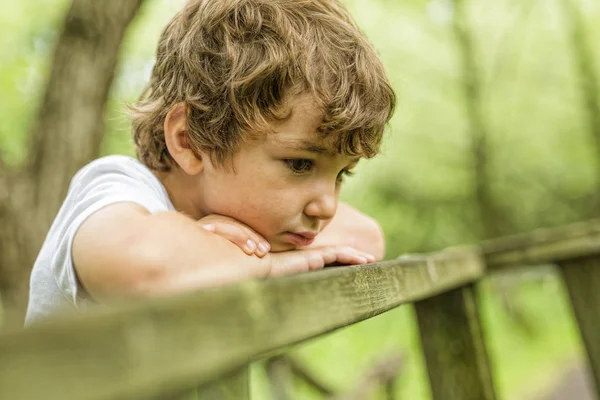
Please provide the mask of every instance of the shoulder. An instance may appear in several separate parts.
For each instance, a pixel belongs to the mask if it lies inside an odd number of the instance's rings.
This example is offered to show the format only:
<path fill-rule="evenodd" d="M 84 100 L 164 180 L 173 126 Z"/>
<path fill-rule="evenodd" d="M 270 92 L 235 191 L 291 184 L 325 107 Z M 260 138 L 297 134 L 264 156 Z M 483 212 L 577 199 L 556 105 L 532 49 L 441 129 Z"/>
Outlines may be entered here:
<path fill-rule="evenodd" d="M 165 188 L 152 171 L 138 160 L 128 156 L 120 155 L 110 155 L 95 160 L 86 165 L 76 173 L 71 182 L 69 193 L 78 201 L 86 200 L 95 201 L 99 198 L 111 199 L 115 201 L 134 201 L 151 210 L 171 209 L 173 208 Z M 152 199 L 156 199 L 159 203 L 149 204 Z"/>
<path fill-rule="evenodd" d="M 101 157 L 89 163 L 79 170 L 74 179 L 93 176 L 100 174 L 108 174 L 112 173 L 132 175 L 140 175 L 153 176 L 151 170 L 137 160 L 131 157 L 123 155 L 111 155 L 109 156 Z"/>
<path fill-rule="evenodd" d="M 150 169 L 137 160 L 131 157 L 123 155 L 111 155 L 99 158 L 87 164 L 76 173 L 71 182 L 70 190 L 80 190 L 90 185 L 95 186 L 99 184 L 119 183 L 123 184 L 128 183 L 136 186 L 141 185 L 154 187 L 161 186 L 160 182 Z"/>

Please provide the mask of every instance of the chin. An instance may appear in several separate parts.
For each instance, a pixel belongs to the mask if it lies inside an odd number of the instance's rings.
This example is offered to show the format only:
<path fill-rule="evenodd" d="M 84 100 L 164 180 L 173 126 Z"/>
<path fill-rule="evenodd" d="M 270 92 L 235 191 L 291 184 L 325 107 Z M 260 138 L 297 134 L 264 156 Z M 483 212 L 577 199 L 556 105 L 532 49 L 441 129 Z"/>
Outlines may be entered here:
<path fill-rule="evenodd" d="M 272 242 L 274 243 L 269 243 L 271 244 L 271 248 L 270 252 L 277 253 L 277 252 L 281 252 L 294 250 L 298 249 L 296 248 L 298 247 L 290 243 Z"/>

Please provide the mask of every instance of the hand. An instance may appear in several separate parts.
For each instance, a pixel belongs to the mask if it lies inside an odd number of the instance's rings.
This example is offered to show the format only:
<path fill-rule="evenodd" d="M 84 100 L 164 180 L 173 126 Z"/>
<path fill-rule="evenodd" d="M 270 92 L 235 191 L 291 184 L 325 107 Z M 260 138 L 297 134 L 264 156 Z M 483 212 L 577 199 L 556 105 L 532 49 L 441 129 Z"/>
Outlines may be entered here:
<path fill-rule="evenodd" d="M 269 254 L 270 268 L 268 275 L 270 277 L 289 275 L 302 272 L 321 269 L 327 265 L 340 264 L 349 265 L 370 263 L 376 261 L 374 256 L 348 246 L 326 246 L 318 248 L 301 249 Z"/>
<path fill-rule="evenodd" d="M 205 230 L 216 234 L 234 243 L 248 255 L 255 255 L 262 258 L 270 251 L 270 244 L 260 235 L 251 228 L 237 220 L 232 218 L 216 214 L 211 214 L 197 221 Z"/>
<path fill-rule="evenodd" d="M 315 238 L 314 242 L 310 245 L 301 248 L 313 248 L 331 245 L 346 245 L 369 253 L 374 255 L 378 261 L 383 259 L 385 254 L 385 238 L 382 230 L 379 224 L 372 218 L 364 214 L 344 203 L 340 202 L 338 208 L 334 217 Z"/>

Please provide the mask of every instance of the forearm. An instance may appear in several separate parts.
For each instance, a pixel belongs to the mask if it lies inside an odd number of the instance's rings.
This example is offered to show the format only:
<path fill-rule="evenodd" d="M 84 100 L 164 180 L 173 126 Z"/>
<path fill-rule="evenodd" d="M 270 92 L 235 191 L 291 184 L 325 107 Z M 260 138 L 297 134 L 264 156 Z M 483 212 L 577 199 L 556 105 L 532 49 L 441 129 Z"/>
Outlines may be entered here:
<path fill-rule="evenodd" d="M 382 260 L 385 254 L 385 240 L 383 232 L 379 224 L 372 218 L 358 211 L 345 203 L 340 202 L 336 214 L 332 220 L 315 239 L 309 248 L 332 245 L 342 245 L 349 246 L 374 255 L 377 260 Z"/>
<path fill-rule="evenodd" d="M 146 269 L 152 272 L 140 280 L 134 291 L 144 294 L 174 293 L 197 288 L 217 286 L 252 278 L 265 278 L 268 274 L 268 260 L 245 254 L 236 245 L 225 239 L 202 229 L 192 220 L 178 213 L 155 214 L 148 222 L 149 227 L 141 237 L 139 246 L 140 252 L 149 254 L 150 267 Z M 162 249 L 159 253 L 155 249 Z"/>
<path fill-rule="evenodd" d="M 148 296 L 178 292 L 211 286 L 216 286 L 254 277 L 260 278 L 266 276 L 269 270 L 268 260 L 246 255 L 236 246 L 228 241 L 201 228 L 192 219 L 175 212 L 131 216 L 126 205 L 111 208 L 85 222 L 75 238 L 73 253 L 78 276 L 92 297 L 100 301 L 107 298 L 138 296 Z"/>

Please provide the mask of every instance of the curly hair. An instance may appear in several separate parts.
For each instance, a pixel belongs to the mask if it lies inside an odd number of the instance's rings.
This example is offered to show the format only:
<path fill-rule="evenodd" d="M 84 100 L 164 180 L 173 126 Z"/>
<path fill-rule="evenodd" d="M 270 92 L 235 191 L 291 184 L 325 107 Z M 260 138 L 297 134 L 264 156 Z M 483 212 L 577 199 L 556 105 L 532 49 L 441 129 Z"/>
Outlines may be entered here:
<path fill-rule="evenodd" d="M 165 144 L 163 125 L 168 111 L 178 103 L 185 103 L 188 128 L 188 141 L 195 152 L 203 151 L 220 165 L 237 151 L 246 134 L 269 131 L 269 121 L 285 118 L 282 113 L 287 97 L 310 92 L 324 117 L 318 131 L 324 135 L 335 135 L 337 151 L 347 155 L 371 157 L 378 152 L 384 129 L 394 110 L 396 98 L 378 56 L 343 6 L 334 0 L 190 0 L 170 22 L 161 36 L 150 81 L 137 103 L 129 106 L 138 158 L 152 170 L 169 171 L 173 161 Z"/>

